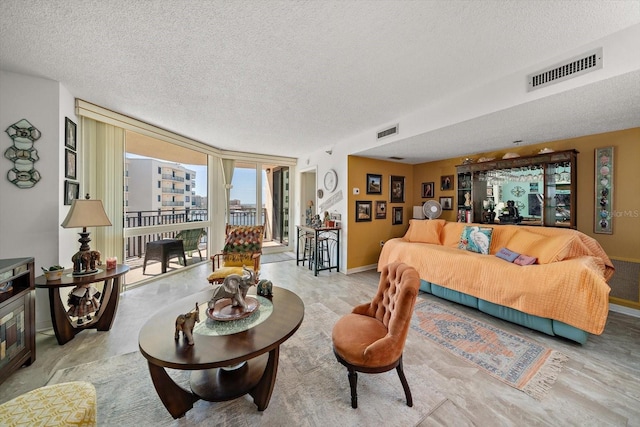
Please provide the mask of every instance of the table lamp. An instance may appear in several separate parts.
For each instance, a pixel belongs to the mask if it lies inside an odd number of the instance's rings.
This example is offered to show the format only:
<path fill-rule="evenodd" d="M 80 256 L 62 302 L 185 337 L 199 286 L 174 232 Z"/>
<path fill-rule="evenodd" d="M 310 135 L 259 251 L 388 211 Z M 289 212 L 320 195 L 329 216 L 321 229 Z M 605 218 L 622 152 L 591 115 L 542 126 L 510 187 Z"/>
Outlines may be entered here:
<path fill-rule="evenodd" d="M 94 274 L 98 271 L 95 267 L 95 259 L 92 259 L 92 252 L 89 245 L 91 239 L 89 238 L 90 232 L 87 232 L 87 227 L 111 226 L 112 225 L 105 211 L 101 200 L 91 200 L 88 193 L 85 199 L 76 199 L 72 201 L 71 207 L 66 217 L 61 225 L 64 228 L 82 228 L 82 232 L 78 233 L 81 237 L 78 241 L 81 245 L 79 251 L 73 255 L 72 260 L 74 265 L 73 274 L 75 276 Z"/>

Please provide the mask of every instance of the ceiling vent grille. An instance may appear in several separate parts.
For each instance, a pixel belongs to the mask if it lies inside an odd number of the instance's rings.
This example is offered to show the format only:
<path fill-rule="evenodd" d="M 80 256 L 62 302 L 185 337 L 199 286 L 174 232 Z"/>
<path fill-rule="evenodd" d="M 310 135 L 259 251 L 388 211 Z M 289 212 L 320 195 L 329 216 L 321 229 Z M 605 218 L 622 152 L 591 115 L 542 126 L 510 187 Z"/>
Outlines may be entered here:
<path fill-rule="evenodd" d="M 601 47 L 581 55 L 531 74 L 527 76 L 527 91 L 532 91 L 544 87 L 582 75 L 602 68 L 603 64 L 603 51 Z"/>
<path fill-rule="evenodd" d="M 379 140 L 386 137 L 400 133 L 399 132 L 399 124 L 398 126 L 397 124 L 392 127 L 389 128 L 378 132 L 377 135 L 377 139 Z"/>

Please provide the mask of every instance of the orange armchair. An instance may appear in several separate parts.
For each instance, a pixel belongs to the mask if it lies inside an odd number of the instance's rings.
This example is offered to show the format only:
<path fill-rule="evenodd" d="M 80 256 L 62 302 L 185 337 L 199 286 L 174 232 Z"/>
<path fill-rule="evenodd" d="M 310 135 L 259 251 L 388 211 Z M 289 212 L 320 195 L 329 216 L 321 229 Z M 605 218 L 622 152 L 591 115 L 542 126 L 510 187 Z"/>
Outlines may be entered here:
<path fill-rule="evenodd" d="M 368 373 L 381 373 L 396 368 L 404 390 L 408 407 L 413 405 L 410 389 L 403 371 L 402 357 L 413 311 L 420 285 L 419 275 L 415 269 L 402 263 L 392 263 L 382 269 L 377 293 L 371 302 L 354 307 L 351 313 L 344 316 L 337 321 L 332 332 L 333 350 L 338 361 L 347 368 L 351 392 L 352 407 L 357 409 L 357 372 Z"/>
<path fill-rule="evenodd" d="M 246 267 L 258 273 L 260 264 L 260 260 L 264 230 L 264 225 L 246 226 L 226 225 L 226 238 L 224 247 L 222 252 L 211 256 L 213 270 L 207 279 L 211 283 L 222 283 L 224 279 L 231 274 L 243 275 L 243 267 Z"/>

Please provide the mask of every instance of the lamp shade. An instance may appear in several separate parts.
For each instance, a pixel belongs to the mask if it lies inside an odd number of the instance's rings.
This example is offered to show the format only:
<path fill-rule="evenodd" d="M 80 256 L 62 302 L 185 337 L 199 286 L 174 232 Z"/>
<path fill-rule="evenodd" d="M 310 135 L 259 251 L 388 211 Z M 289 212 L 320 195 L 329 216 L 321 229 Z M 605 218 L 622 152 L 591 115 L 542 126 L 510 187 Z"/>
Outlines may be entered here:
<path fill-rule="evenodd" d="M 64 228 L 79 228 L 103 226 L 111 226 L 112 224 L 106 214 L 103 204 L 101 200 L 85 199 L 74 199 L 67 215 L 61 225 Z"/>
<path fill-rule="evenodd" d="M 424 214 L 422 206 L 414 206 L 413 209 L 413 219 L 424 219 L 426 218 Z"/>

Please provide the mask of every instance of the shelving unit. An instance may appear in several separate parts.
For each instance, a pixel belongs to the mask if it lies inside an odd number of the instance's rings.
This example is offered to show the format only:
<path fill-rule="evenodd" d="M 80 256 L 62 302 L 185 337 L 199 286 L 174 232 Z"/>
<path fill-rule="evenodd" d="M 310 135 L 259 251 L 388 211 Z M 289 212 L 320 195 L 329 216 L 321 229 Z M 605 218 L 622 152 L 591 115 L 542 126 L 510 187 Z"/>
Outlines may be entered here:
<path fill-rule="evenodd" d="M 457 197 L 458 221 L 463 222 L 488 223 L 497 222 L 500 214 L 496 209 L 495 221 L 484 207 L 491 199 L 497 207 L 499 201 L 505 202 L 508 198 L 515 199 L 519 197 L 503 194 L 501 201 L 498 194 L 487 192 L 487 176 L 506 171 L 515 172 L 534 169 L 541 171 L 540 178 L 543 186 L 533 191 L 527 182 L 520 184 L 529 188 L 529 193 L 523 187 L 524 195 L 535 194 L 536 207 L 540 211 L 539 215 L 533 215 L 528 212 L 519 212 L 524 217 L 521 224 L 576 228 L 577 222 L 576 218 L 577 182 L 577 150 L 566 150 L 529 156 L 460 165 L 456 166 L 457 174 Z"/>
<path fill-rule="evenodd" d="M 35 287 L 34 258 L 0 259 L 0 290 L 4 287 L 9 288 L 4 292 L 0 293 L 0 344 L 2 351 L 0 351 L 0 383 L 4 382 L 13 372 L 25 364 L 29 365 L 34 362 L 36 357 L 35 346 Z"/>

